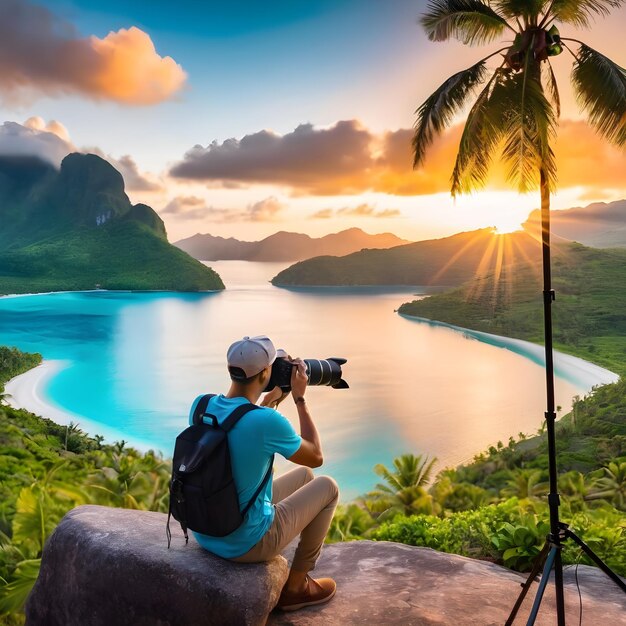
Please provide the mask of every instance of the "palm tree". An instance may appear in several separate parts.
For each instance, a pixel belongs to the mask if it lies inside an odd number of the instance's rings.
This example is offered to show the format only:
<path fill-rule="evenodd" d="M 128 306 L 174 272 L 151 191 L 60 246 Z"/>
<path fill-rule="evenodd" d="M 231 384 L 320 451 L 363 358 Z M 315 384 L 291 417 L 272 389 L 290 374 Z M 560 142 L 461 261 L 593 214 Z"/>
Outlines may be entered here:
<path fill-rule="evenodd" d="M 619 146 L 626 144 L 626 71 L 610 59 L 578 40 L 561 36 L 557 25 L 587 27 L 595 16 L 607 16 L 611 9 L 620 7 L 625 0 L 430 0 L 421 23 L 431 41 L 444 41 L 454 38 L 468 45 L 489 43 L 503 35 L 509 39 L 504 45 L 470 67 L 451 76 L 418 107 L 413 143 L 415 168 L 424 163 L 428 147 L 437 135 L 450 125 L 478 87 L 483 86 L 467 116 L 452 176 L 452 196 L 484 187 L 490 162 L 499 153 L 507 166 L 509 178 L 523 193 L 539 185 L 541 197 L 542 231 L 549 234 L 550 193 L 555 189 L 557 169 L 551 143 L 555 135 L 560 108 L 559 91 L 550 60 L 565 51 L 573 57 L 572 83 L 579 103 L 590 123 L 600 135 Z M 488 70 L 487 61 L 499 56 L 499 63 L 493 71 Z"/>
<path fill-rule="evenodd" d="M 377 484 L 375 490 L 367 494 L 368 496 L 367 504 L 378 517 L 387 518 L 397 514 L 409 515 L 419 513 L 434 513 L 435 502 L 425 488 L 430 479 L 436 459 L 429 461 L 427 457 L 422 460 L 422 455 L 405 454 L 394 459 L 393 463 L 395 471 L 389 469 L 381 464 L 377 464 L 374 468 L 375 473 L 382 477 L 385 482 Z"/>
<path fill-rule="evenodd" d="M 520 499 L 537 498 L 547 493 L 547 483 L 541 482 L 542 476 L 542 471 L 537 469 L 519 469 L 514 471 L 510 471 L 506 482 L 506 486 L 501 489 L 501 495 L 508 497 L 517 497 Z"/>
<path fill-rule="evenodd" d="M 610 501 L 618 510 L 626 511 L 626 462 L 613 461 L 609 463 L 608 466 L 603 468 L 603 476 L 599 478 L 594 482 L 592 492 L 588 495 L 588 500 L 603 499 Z"/>

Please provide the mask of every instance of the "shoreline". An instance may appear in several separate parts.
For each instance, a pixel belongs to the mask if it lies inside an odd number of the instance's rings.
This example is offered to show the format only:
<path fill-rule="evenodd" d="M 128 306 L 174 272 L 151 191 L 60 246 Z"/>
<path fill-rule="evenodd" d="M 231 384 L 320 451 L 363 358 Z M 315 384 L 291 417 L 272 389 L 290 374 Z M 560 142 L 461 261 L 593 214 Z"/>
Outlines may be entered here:
<path fill-rule="evenodd" d="M 461 333 L 468 338 L 477 340 L 493 346 L 509 350 L 534 362 L 542 367 L 545 367 L 545 351 L 543 346 L 525 340 L 492 334 L 422 317 L 398 313 L 402 317 L 409 320 L 449 329 Z M 598 380 L 593 386 L 610 384 L 619 381 L 619 375 L 599 365 L 576 356 L 554 350 L 554 375 L 575 385 L 585 387 L 589 385 L 589 378 L 592 377 Z"/>
<path fill-rule="evenodd" d="M 78 293 L 173 293 L 177 294 L 182 293 L 191 293 L 195 294 L 210 293 L 218 293 L 225 290 L 225 288 L 223 289 L 188 291 L 162 290 L 118 289 L 97 289 L 75 290 L 66 290 L 43 292 L 34 292 L 7 294 L 0 294 L 0 299 L 7 298 L 5 299 L 24 297 L 29 297 L 47 295 L 67 294 Z"/>
<path fill-rule="evenodd" d="M 123 440 L 143 453 L 155 447 L 143 441 L 131 438 L 126 434 L 99 422 L 93 421 L 87 417 L 72 412 L 57 405 L 47 397 L 44 390 L 51 379 L 65 369 L 71 366 L 71 360 L 50 360 L 44 359 L 39 365 L 7 381 L 4 386 L 7 396 L 6 403 L 15 409 L 23 409 L 43 418 L 47 418 L 60 425 L 66 426 L 71 422 L 75 423 L 88 436 L 102 435 L 106 443 L 111 444 L 117 441 Z"/>

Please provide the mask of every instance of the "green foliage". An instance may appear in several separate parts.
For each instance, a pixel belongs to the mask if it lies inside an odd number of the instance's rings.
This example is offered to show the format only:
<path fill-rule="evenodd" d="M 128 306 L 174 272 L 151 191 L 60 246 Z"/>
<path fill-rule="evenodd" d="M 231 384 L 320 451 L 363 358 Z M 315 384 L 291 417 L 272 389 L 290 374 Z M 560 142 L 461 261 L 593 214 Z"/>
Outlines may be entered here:
<path fill-rule="evenodd" d="M 425 515 L 397 516 L 394 520 L 386 522 L 372 532 L 372 538 L 381 541 L 391 541 L 433 548 L 441 551 L 494 561 L 520 571 L 527 571 L 543 545 L 549 529 L 547 504 L 523 502 L 514 497 L 498 504 L 485 506 L 475 510 L 458 512 L 442 517 Z M 626 515 L 607 506 L 574 515 L 569 521 L 572 528 L 612 569 L 622 576 L 626 574 Z M 563 554 L 564 564 L 575 564 L 580 559 L 580 551 L 573 542 L 566 542 Z M 593 565 L 587 558 L 583 557 L 580 562 Z"/>
<path fill-rule="evenodd" d="M 122 442 L 105 446 L 101 437 L 89 438 L 74 423 L 64 426 L 8 406 L 0 406 L 0 622 L 20 624 L 19 611 L 36 578 L 44 543 L 66 512 L 80 504 L 99 504 L 165 512 L 168 506 L 169 463 L 152 451 L 141 453 Z M 0 348 L 0 383 L 40 362 L 40 356 L 23 354 L 16 350 Z"/>
<path fill-rule="evenodd" d="M 451 38 L 456 38 L 467 44 L 482 43 L 488 43 L 501 34 L 508 26 L 505 20 L 488 5 L 480 0 L 431 0 L 427 11 L 423 15 L 420 21 L 431 41 L 445 41 Z"/>
<path fill-rule="evenodd" d="M 390 470 L 380 463 L 374 467 L 375 473 L 383 478 L 385 482 L 377 484 L 375 489 L 367 495 L 366 503 L 369 510 L 382 520 L 399 513 L 407 515 L 423 512 L 430 513 L 434 512 L 432 496 L 426 491 L 425 486 L 429 482 L 432 468 L 437 459 L 432 459 L 429 463 L 428 458 L 422 459 L 422 455 L 405 454 L 393 460 L 395 470 Z"/>
<path fill-rule="evenodd" d="M 521 571 L 529 570 L 540 552 L 549 531 L 549 523 L 545 521 L 539 521 L 535 514 L 521 519 L 518 524 L 505 523 L 490 540 L 501 555 L 502 563 L 506 566 Z"/>
<path fill-rule="evenodd" d="M 414 167 L 423 164 L 426 149 L 432 142 L 436 134 L 440 133 L 446 125 L 448 125 L 462 107 L 474 88 L 484 80 L 486 72 L 485 61 L 481 61 L 467 69 L 457 73 L 447 79 L 419 108 L 417 112 L 418 119 L 416 125 L 416 132 L 413 140 L 414 152 Z"/>
<path fill-rule="evenodd" d="M 375 540 L 394 541 L 411 545 L 430 547 L 445 552 L 454 553 L 472 557 L 479 557 L 496 560 L 499 552 L 490 539 L 506 524 L 510 524 L 516 521 L 523 506 L 514 498 L 499 504 L 483 507 L 476 510 L 459 512 L 442 517 L 430 515 L 397 516 L 394 520 L 383 523 L 372 535 Z"/>
<path fill-rule="evenodd" d="M 354 540 L 368 537 L 368 531 L 375 525 L 375 521 L 364 507 L 356 503 L 352 503 L 347 505 L 339 505 L 336 510 L 327 535 L 327 543 Z"/>
<path fill-rule="evenodd" d="M 486 271 L 495 268 L 495 258 L 485 260 L 485 251 L 492 249 L 496 240 L 492 229 L 483 229 L 467 233 L 460 233 L 443 239 L 422 241 L 386 249 L 365 249 L 342 257 L 322 256 L 299 262 L 283 270 L 272 279 L 273 284 L 279 286 L 299 286 L 416 285 L 458 286 L 471 279 L 481 267 Z M 539 262 L 539 248 L 536 242 L 527 236 L 520 237 L 514 234 L 515 245 L 531 258 L 535 256 Z"/>
<path fill-rule="evenodd" d="M 39 573 L 41 559 L 28 559 L 18 563 L 12 575 L 11 581 L 0 587 L 0 616 L 17 613 L 22 609 Z"/>
<path fill-rule="evenodd" d="M 589 509 L 578 513 L 571 517 L 568 522 L 573 531 L 588 544 L 591 548 L 609 567 L 622 576 L 626 576 L 626 515 L 606 505 L 596 509 Z M 581 552 L 573 542 L 565 542 L 563 559 L 567 563 L 574 563 L 580 557 L 580 562 L 589 565 L 595 565 L 585 554 Z"/>
<path fill-rule="evenodd" d="M 12 378 L 21 374 L 41 363 L 42 358 L 40 354 L 34 354 L 24 353 L 13 347 L 0 346 L 0 394 L 1 394 L 4 388 L 4 383 Z M 3 398 L 0 396 L 0 401 Z"/>

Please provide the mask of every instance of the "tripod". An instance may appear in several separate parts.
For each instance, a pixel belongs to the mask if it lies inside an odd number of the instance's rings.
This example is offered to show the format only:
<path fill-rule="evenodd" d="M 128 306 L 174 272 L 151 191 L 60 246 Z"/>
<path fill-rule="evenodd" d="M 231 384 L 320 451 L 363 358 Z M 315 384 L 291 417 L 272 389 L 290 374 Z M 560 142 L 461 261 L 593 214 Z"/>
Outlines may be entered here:
<path fill-rule="evenodd" d="M 504 626 L 511 626 L 524 599 L 533 581 L 543 566 L 540 584 L 526 626 L 534 624 L 552 568 L 554 572 L 558 626 L 565 626 L 565 614 L 563 580 L 562 547 L 563 540 L 570 539 L 580 546 L 593 562 L 626 593 L 626 584 L 565 524 L 559 521 L 560 500 L 557 482 L 555 420 L 556 422 L 554 384 L 552 315 L 551 306 L 556 297 L 551 285 L 550 231 L 549 195 L 545 174 L 542 168 L 541 175 L 541 230 L 543 277 L 543 293 L 547 410 L 545 414 L 548 443 L 549 477 L 549 492 L 548 499 L 550 522 L 550 532 L 527 580 L 522 586 L 522 590 Z"/>

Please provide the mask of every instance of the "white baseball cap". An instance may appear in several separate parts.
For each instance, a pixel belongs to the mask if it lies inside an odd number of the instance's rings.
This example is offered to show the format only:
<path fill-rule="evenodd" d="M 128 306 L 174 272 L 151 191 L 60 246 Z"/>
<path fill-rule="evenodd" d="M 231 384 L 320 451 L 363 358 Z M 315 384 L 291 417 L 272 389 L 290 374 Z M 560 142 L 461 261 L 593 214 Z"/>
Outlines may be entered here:
<path fill-rule="evenodd" d="M 229 347 L 227 354 L 227 364 L 232 378 L 240 380 L 253 376 L 272 364 L 276 358 L 277 352 L 271 340 L 266 336 L 259 336 L 251 337 L 245 336 L 243 339 L 235 342 Z M 238 371 L 233 371 L 232 367 L 242 371 L 244 375 L 243 377 Z"/>

